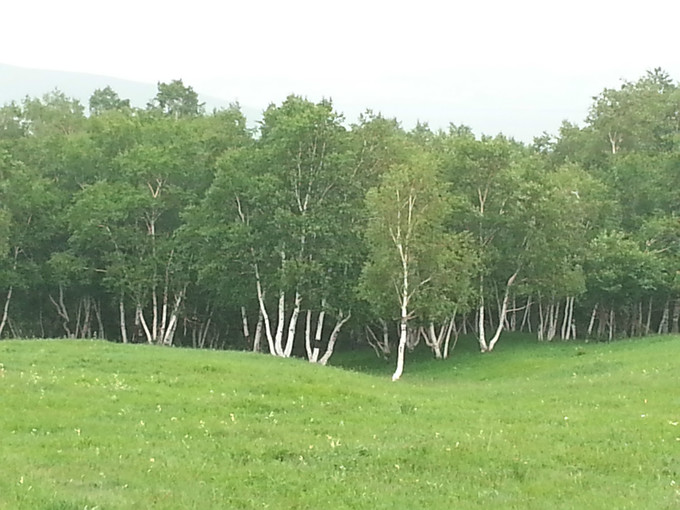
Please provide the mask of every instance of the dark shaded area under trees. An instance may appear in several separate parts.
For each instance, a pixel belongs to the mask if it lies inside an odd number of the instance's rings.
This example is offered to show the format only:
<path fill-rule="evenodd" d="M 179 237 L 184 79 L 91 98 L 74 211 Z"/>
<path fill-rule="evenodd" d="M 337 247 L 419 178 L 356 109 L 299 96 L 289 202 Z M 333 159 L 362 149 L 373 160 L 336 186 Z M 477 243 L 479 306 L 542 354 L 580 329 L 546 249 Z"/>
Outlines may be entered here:
<path fill-rule="evenodd" d="M 208 348 L 245 348 L 283 356 L 299 355 L 325 365 L 338 341 L 367 342 L 384 357 L 424 341 L 438 358 L 445 358 L 461 333 L 477 335 L 482 352 L 492 350 L 504 330 L 530 332 L 540 340 L 581 338 L 608 339 L 679 331 L 680 315 L 680 87 L 661 69 L 596 95 L 583 127 L 565 122 L 556 136 L 542 135 L 529 146 L 501 136 L 477 138 L 464 125 L 433 133 L 425 124 L 405 132 L 397 121 L 369 112 L 350 125 L 328 100 L 315 103 L 294 95 L 266 110 L 258 130 L 250 130 L 237 105 L 207 114 L 194 91 L 180 81 L 158 84 L 158 93 L 144 109 L 135 109 L 108 87 L 93 93 L 86 116 L 85 106 L 57 91 L 0 108 L 0 337 L 104 337 L 110 340 Z"/>

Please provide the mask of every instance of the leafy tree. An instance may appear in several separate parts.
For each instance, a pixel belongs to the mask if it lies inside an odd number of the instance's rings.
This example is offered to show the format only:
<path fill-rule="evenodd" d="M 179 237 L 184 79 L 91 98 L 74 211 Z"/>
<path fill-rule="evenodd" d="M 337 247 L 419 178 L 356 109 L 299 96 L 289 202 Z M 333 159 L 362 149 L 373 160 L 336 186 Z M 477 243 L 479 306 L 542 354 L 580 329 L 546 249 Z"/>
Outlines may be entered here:
<path fill-rule="evenodd" d="M 403 373 L 405 349 L 409 333 L 409 322 L 416 317 L 426 323 L 454 314 L 457 303 L 464 302 L 469 287 L 470 259 L 466 251 L 464 238 L 449 234 L 444 225 L 450 210 L 444 186 L 437 176 L 435 163 L 425 154 L 414 153 L 405 163 L 394 166 L 382 176 L 379 186 L 370 190 L 366 198 L 369 222 L 365 233 L 370 253 L 362 275 L 362 291 L 370 305 L 381 314 L 387 313 L 386 307 L 398 312 L 400 331 L 397 358 L 397 366 L 392 378 L 397 381 Z"/>
<path fill-rule="evenodd" d="M 191 86 L 185 86 L 181 79 L 167 83 L 159 82 L 157 86 L 158 90 L 154 99 L 146 105 L 150 111 L 158 112 L 163 115 L 178 119 L 184 117 L 194 117 L 203 115 L 204 111 L 204 103 L 199 102 L 198 95 Z"/>
<path fill-rule="evenodd" d="M 91 115 L 100 115 L 105 112 L 110 111 L 129 109 L 130 107 L 130 99 L 121 99 L 118 94 L 109 86 L 107 86 L 103 89 L 98 89 L 94 91 L 89 100 L 89 109 Z"/>

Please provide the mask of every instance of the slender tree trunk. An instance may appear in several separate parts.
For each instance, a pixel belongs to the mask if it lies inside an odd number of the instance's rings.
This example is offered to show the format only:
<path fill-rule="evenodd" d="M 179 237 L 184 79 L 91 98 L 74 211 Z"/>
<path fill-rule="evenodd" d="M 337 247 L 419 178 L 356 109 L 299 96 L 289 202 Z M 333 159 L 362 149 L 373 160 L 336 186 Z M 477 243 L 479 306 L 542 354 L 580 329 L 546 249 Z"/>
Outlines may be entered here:
<path fill-rule="evenodd" d="M 539 341 L 545 341 L 545 333 L 546 329 L 545 324 L 545 316 L 543 300 L 539 293 L 538 307 L 539 315 L 539 321 L 537 327 L 537 337 Z"/>
<path fill-rule="evenodd" d="M 673 311 L 671 325 L 672 323 L 671 329 L 671 333 L 676 334 L 680 332 L 679 325 L 680 327 L 680 298 L 676 298 L 674 301 Z"/>
<path fill-rule="evenodd" d="M 458 340 L 459 336 L 459 331 L 456 327 L 455 321 L 456 313 L 454 312 L 449 323 L 449 326 L 446 335 L 443 356 L 444 354 L 444 358 L 448 358 L 450 352 L 454 350 Z M 449 350 L 450 340 L 452 333 L 454 336 L 454 341 L 453 346 Z"/>
<path fill-rule="evenodd" d="M 488 350 L 492 351 L 495 345 L 499 339 L 503 330 L 507 312 L 509 297 L 510 289 L 514 282 L 519 272 L 518 268 L 511 276 L 507 281 L 504 296 L 502 303 L 500 312 L 499 321 L 496 331 L 493 338 L 489 343 Z"/>
<path fill-rule="evenodd" d="M 62 327 L 66 334 L 67 338 L 73 338 L 74 336 L 70 328 L 70 319 L 67 308 L 64 301 L 64 297 L 63 286 L 59 283 L 59 291 L 58 302 L 53 298 L 51 294 L 47 295 L 49 299 L 55 308 L 59 316 L 62 320 Z"/>
<path fill-rule="evenodd" d="M 669 302 L 670 301 L 666 300 L 663 310 L 662 317 L 659 324 L 658 330 L 658 334 L 667 334 L 669 330 Z"/>
<path fill-rule="evenodd" d="M 645 326 L 644 334 L 649 336 L 651 329 L 651 323 L 652 313 L 653 299 L 654 298 L 650 297 L 646 321 Z"/>
<path fill-rule="evenodd" d="M 253 343 L 253 347 L 252 348 L 253 352 L 260 352 L 261 346 L 261 342 L 263 327 L 263 323 L 264 323 L 262 314 L 258 312 L 258 321 L 256 327 Z"/>
<path fill-rule="evenodd" d="M 379 339 L 370 326 L 366 326 L 367 340 L 370 346 L 374 349 L 376 356 L 384 359 L 388 359 L 391 352 L 389 340 L 389 329 L 386 322 L 380 318 L 382 333 L 382 340 Z"/>
<path fill-rule="evenodd" d="M 436 333 L 435 327 L 433 322 L 430 322 L 427 330 L 421 327 L 418 333 L 424 336 L 426 345 L 430 347 L 433 352 L 436 359 L 442 359 L 442 344 L 444 329 L 445 326 L 441 326 L 439 334 Z"/>
<path fill-rule="evenodd" d="M 158 302 L 155 282 L 152 291 L 152 320 L 151 335 L 152 341 L 149 343 L 158 343 L 159 336 L 158 335 Z M 155 279 L 155 273 L 154 275 L 154 281 Z"/>
<path fill-rule="evenodd" d="M 279 293 L 278 310 L 278 317 L 277 328 L 274 341 L 275 348 L 277 357 L 278 356 L 284 357 L 283 344 L 283 332 L 285 321 L 285 292 L 281 289 Z"/>
<path fill-rule="evenodd" d="M 312 311 L 308 309 L 306 313 L 305 326 L 305 349 L 307 357 L 310 362 L 314 362 L 316 361 L 313 356 L 312 344 L 311 337 L 311 325 Z"/>
<path fill-rule="evenodd" d="M 244 338 L 246 346 L 250 348 L 252 347 L 250 335 L 246 310 L 244 306 L 241 306 L 241 310 L 242 326 Z"/>
<path fill-rule="evenodd" d="M 266 310 L 266 306 L 264 300 L 264 293 L 262 288 L 258 265 L 256 263 L 254 267 L 256 278 L 256 284 L 259 307 L 260 307 L 260 312 L 263 318 L 264 326 L 270 354 L 277 355 L 276 347 L 272 333 L 269 316 Z"/>
<path fill-rule="evenodd" d="M 297 322 L 299 315 L 301 304 L 302 299 L 300 294 L 296 290 L 295 298 L 294 307 L 289 323 L 287 339 L 285 347 L 283 351 L 283 357 L 291 357 L 297 326 Z"/>
<path fill-rule="evenodd" d="M 408 338 L 408 324 L 409 316 L 408 307 L 410 294 L 408 264 L 408 255 L 401 244 L 398 245 L 401 257 L 402 267 L 402 281 L 400 301 L 401 309 L 399 342 L 397 356 L 397 366 L 391 380 L 395 381 L 399 379 L 403 373 L 404 365 L 404 360 L 405 350 Z"/>
<path fill-rule="evenodd" d="M 562 324 L 560 330 L 560 336 L 562 340 L 568 340 L 569 330 L 569 309 L 570 299 L 566 298 L 565 302 L 564 309 Z"/>
<path fill-rule="evenodd" d="M 8 290 L 3 308 L 3 313 L 2 318 L 0 321 L 0 339 L 5 327 L 8 321 L 8 313 L 9 307 L 13 292 L 13 286 L 10 286 Z"/>
<path fill-rule="evenodd" d="M 173 345 L 174 336 L 179 316 L 179 312 L 181 304 L 183 300 L 186 290 L 186 285 L 175 297 L 172 310 L 170 315 L 170 319 L 165 329 L 162 340 L 162 344 L 168 346 Z"/>
<path fill-rule="evenodd" d="M 598 308 L 598 304 L 596 303 L 593 308 L 587 332 L 587 337 L 590 338 L 592 334 L 592 332 L 597 314 Z"/>
<path fill-rule="evenodd" d="M 122 342 L 127 345 L 128 339 L 126 327 L 125 311 L 124 302 L 124 296 L 121 294 L 119 301 L 119 317 L 121 334 Z"/>
<path fill-rule="evenodd" d="M 149 329 L 143 314 L 141 303 L 138 302 L 136 309 L 136 316 L 139 323 L 143 329 L 147 339 L 147 343 L 152 344 L 154 340 L 151 332 Z"/>
<path fill-rule="evenodd" d="M 351 318 L 351 313 L 348 313 L 345 317 L 341 311 L 329 338 L 327 345 L 326 351 L 319 361 L 320 364 L 325 366 L 328 362 L 334 351 L 334 348 L 341 329 L 344 324 Z"/>
<path fill-rule="evenodd" d="M 106 338 L 102 317 L 101 308 L 101 301 L 98 300 L 93 303 L 93 307 L 97 321 L 98 329 L 97 334 L 94 336 L 101 339 Z"/>
<path fill-rule="evenodd" d="M 397 366 L 395 371 L 392 377 L 392 380 L 395 381 L 399 379 L 403 373 L 404 365 L 404 358 L 408 332 L 407 329 L 407 321 L 402 314 L 402 318 L 400 322 L 400 334 L 397 355 Z"/>

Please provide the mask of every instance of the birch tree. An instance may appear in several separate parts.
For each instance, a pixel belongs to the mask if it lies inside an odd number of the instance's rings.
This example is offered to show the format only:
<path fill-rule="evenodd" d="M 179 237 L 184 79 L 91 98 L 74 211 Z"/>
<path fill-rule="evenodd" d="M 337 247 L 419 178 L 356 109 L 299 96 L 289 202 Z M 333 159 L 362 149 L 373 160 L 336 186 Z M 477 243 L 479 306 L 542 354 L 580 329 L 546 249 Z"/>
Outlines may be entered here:
<path fill-rule="evenodd" d="M 397 351 L 397 364 L 392 379 L 396 381 L 402 376 L 410 322 L 415 319 L 428 320 L 427 311 L 435 299 L 440 301 L 440 306 L 452 314 L 458 296 L 449 294 L 456 281 L 465 289 L 470 266 L 465 251 L 463 238 L 450 234 L 445 228 L 449 207 L 445 186 L 437 176 L 435 163 L 425 154 L 414 154 L 407 162 L 393 166 L 382 177 L 379 185 L 368 192 L 366 200 L 369 218 L 366 235 L 369 250 L 368 259 L 362 274 L 362 291 L 370 306 L 383 315 L 388 307 L 399 323 L 399 341 Z"/>

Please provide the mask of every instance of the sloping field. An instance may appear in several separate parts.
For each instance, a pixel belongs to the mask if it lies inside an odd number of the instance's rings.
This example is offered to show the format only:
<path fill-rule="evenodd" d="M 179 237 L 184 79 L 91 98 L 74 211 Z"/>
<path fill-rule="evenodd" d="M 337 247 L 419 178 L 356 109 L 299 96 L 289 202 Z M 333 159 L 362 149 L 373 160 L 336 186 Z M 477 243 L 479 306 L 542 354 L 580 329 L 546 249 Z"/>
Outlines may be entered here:
<path fill-rule="evenodd" d="M 481 509 L 665 509 L 680 508 L 680 337 L 668 337 L 604 344 L 540 344 L 509 340 L 495 354 L 462 353 L 447 361 L 407 360 L 406 375 L 398 384 L 388 380 L 392 367 L 362 359 L 373 368 L 363 373 L 246 353 L 196 351 L 81 341 L 0 341 L 0 509 L 236 508 Z M 360 366 L 357 356 L 337 358 L 345 365 Z"/>

